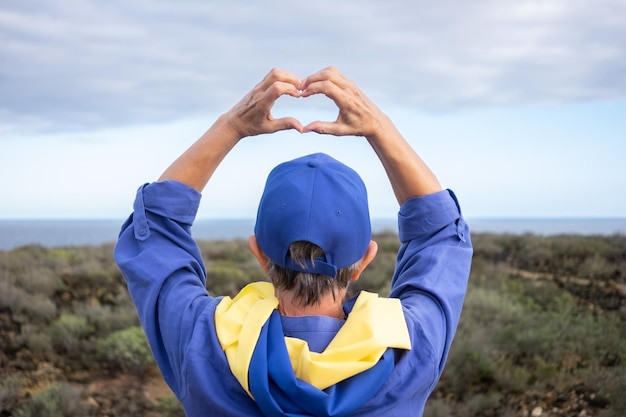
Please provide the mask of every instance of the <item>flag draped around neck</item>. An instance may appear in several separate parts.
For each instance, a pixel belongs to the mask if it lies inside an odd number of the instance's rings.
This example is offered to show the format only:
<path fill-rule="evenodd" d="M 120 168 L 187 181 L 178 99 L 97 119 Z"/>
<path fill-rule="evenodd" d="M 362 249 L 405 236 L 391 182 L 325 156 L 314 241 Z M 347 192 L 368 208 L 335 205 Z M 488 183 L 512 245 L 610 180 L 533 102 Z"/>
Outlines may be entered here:
<path fill-rule="evenodd" d="M 226 296 L 217 307 L 215 317 L 217 336 L 226 355 L 233 375 L 267 415 L 274 413 L 295 416 L 309 415 L 340 416 L 349 413 L 367 401 L 381 388 L 394 366 L 394 354 L 389 348 L 410 349 L 411 345 L 408 331 L 400 300 L 390 298 L 380 298 L 375 294 L 363 291 L 358 296 L 344 324 L 323 352 L 311 352 L 306 341 L 284 335 L 272 284 L 264 282 L 248 284 L 234 299 Z"/>

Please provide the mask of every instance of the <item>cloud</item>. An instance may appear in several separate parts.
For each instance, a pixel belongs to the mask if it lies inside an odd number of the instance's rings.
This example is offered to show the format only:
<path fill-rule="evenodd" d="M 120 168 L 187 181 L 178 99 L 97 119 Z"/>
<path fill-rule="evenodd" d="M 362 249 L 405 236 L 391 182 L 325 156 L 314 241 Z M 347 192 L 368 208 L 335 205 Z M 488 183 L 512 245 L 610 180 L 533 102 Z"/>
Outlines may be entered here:
<path fill-rule="evenodd" d="M 59 131 L 152 123 L 226 110 L 273 66 L 283 67 L 303 76 L 332 63 L 354 80 L 376 101 L 385 106 L 411 107 L 424 111 L 445 111 L 465 107 L 549 103 L 624 98 L 626 89 L 626 3 L 619 0 L 601 0 L 593 2 L 551 1 L 414 1 L 344 1 L 293 2 L 286 0 L 261 2 L 168 1 L 50 1 L 2 2 L 0 16 L 0 137 L 36 131 Z"/>

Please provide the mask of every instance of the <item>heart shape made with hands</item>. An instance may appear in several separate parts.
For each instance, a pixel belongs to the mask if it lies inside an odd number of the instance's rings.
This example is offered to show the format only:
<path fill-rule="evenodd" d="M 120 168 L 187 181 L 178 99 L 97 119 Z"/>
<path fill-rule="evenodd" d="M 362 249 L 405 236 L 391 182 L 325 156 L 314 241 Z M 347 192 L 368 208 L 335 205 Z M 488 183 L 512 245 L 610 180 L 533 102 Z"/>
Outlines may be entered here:
<path fill-rule="evenodd" d="M 336 121 L 339 109 L 332 100 L 322 94 L 316 94 L 305 98 L 296 98 L 288 95 L 284 95 L 278 98 L 274 104 L 271 111 L 272 116 L 276 119 L 287 117 L 294 117 L 304 126 L 314 121 Z"/>

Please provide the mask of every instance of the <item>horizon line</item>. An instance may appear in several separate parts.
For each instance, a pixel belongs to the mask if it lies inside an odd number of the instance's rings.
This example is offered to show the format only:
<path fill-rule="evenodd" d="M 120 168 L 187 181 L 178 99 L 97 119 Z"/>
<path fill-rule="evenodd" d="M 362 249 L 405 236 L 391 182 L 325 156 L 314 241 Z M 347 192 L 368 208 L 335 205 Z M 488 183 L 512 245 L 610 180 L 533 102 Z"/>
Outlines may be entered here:
<path fill-rule="evenodd" d="M 557 216 L 552 215 L 504 216 L 463 216 L 467 221 L 483 221 L 481 220 L 494 221 L 541 220 L 626 220 L 626 216 L 600 215 L 573 216 L 569 215 Z M 123 217 L 0 217 L 0 222 L 43 221 L 123 221 L 129 216 L 127 215 Z M 197 217 L 194 221 L 255 221 L 255 217 Z M 397 221 L 397 216 L 372 216 L 371 221 Z"/>

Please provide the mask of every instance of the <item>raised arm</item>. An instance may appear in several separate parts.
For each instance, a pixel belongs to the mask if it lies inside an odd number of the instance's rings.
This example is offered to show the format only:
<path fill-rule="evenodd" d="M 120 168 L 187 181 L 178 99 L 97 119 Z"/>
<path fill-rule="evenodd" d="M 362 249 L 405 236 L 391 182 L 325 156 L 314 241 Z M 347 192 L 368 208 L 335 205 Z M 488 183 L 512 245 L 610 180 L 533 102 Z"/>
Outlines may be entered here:
<path fill-rule="evenodd" d="M 301 88 L 299 79 L 290 72 L 278 69 L 272 69 L 265 78 L 232 108 L 221 116 L 217 120 L 195 143 L 170 165 L 160 177 L 159 181 L 174 180 L 184 183 L 201 192 L 220 163 L 232 148 L 244 137 L 276 132 L 281 130 L 294 129 L 302 132 L 303 128 L 299 121 L 291 117 L 276 119 L 271 115 L 271 110 L 277 98 L 283 95 L 299 97 Z"/>
<path fill-rule="evenodd" d="M 339 109 L 337 120 L 333 122 L 315 121 L 304 127 L 305 132 L 313 131 L 319 133 L 340 136 L 353 135 L 365 137 L 380 159 L 386 171 L 397 199 L 400 205 L 412 197 L 427 195 L 440 191 L 442 188 L 434 174 L 411 147 L 388 117 L 350 80 L 333 67 L 328 67 L 306 78 L 303 83 L 302 98 L 317 94 L 324 94 L 334 101 Z"/>
<path fill-rule="evenodd" d="M 472 257 L 472 249 L 468 226 L 462 218 L 459 205 L 452 191 L 444 192 L 436 177 L 398 131 L 389 118 L 362 93 L 358 87 L 331 66 L 307 78 L 304 82 L 303 97 L 318 93 L 326 95 L 336 103 L 339 109 L 337 120 L 332 122 L 314 122 L 304 127 L 304 131 L 311 131 L 342 136 L 351 135 L 364 136 L 377 154 L 386 171 L 400 206 L 398 217 L 400 246 L 389 297 L 401 299 L 413 345 L 421 352 L 418 376 L 407 381 L 405 389 L 433 389 L 443 369 L 459 320 L 467 285 Z"/>

